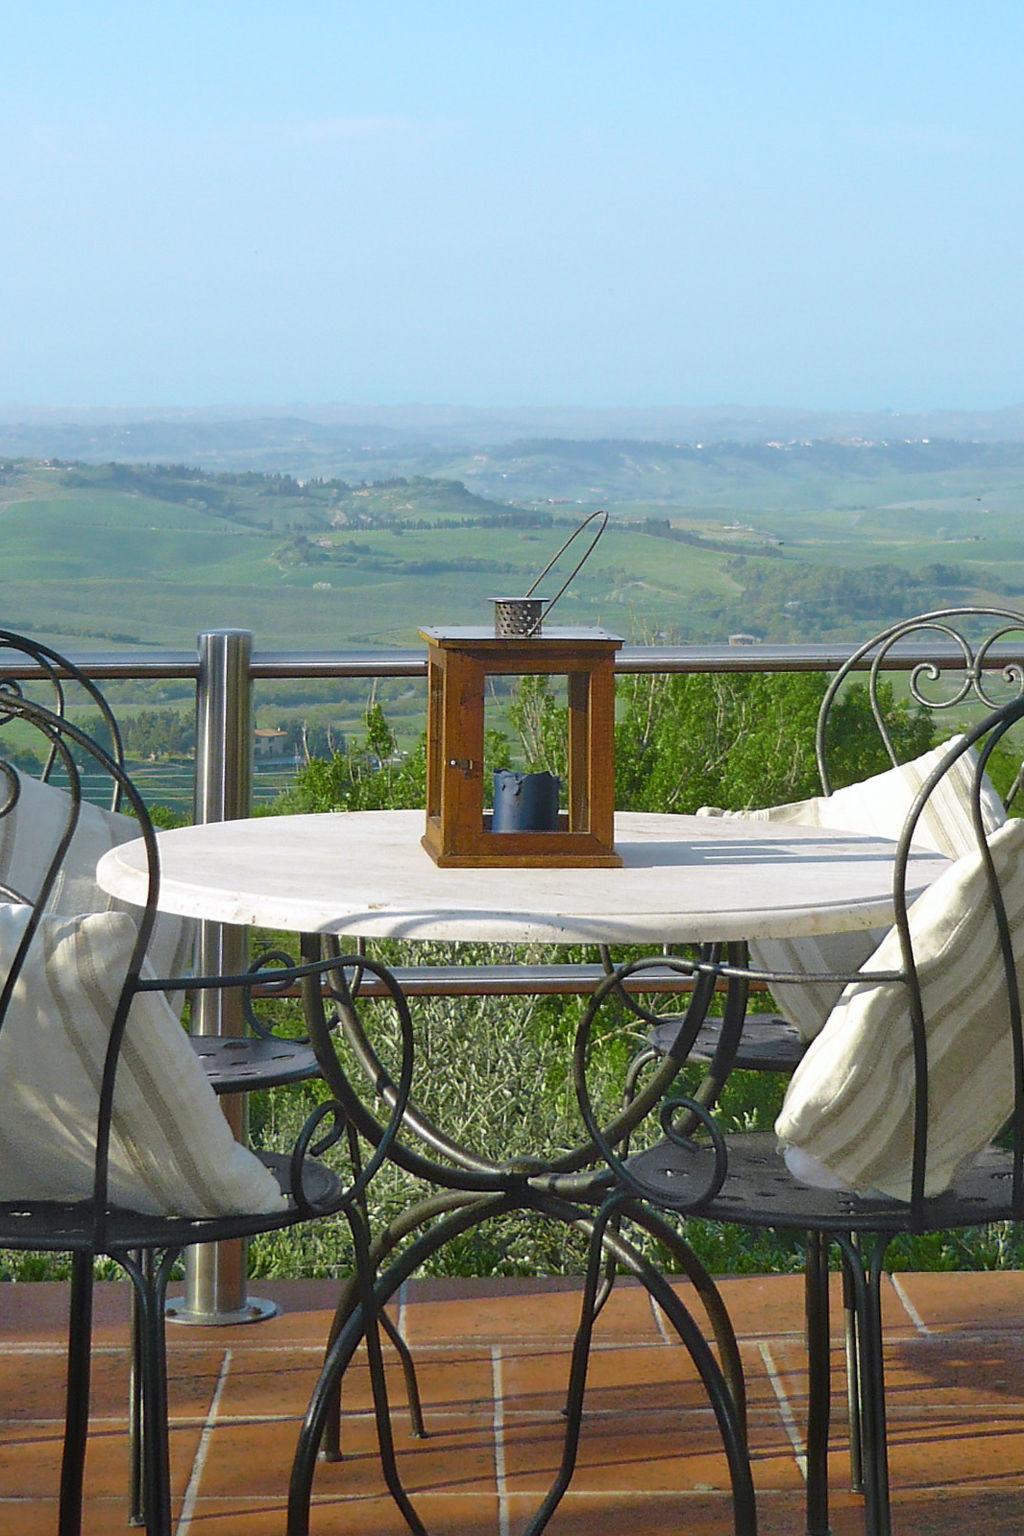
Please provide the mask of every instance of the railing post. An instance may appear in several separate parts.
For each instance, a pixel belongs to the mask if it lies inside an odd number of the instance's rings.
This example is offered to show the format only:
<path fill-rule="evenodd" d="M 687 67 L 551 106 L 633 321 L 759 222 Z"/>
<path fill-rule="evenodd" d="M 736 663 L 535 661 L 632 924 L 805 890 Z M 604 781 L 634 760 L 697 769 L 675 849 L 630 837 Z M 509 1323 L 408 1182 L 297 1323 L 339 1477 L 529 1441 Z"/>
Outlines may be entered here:
<path fill-rule="evenodd" d="M 250 814 L 252 778 L 252 632 L 227 629 L 201 632 L 197 641 L 199 659 L 195 775 L 195 822 L 205 823 L 245 818 Z M 185 1297 L 168 1303 L 169 1320 L 200 1325 L 233 1324 L 272 1316 L 278 1309 L 274 1303 L 247 1296 L 246 1242 L 242 1239 L 192 1247 L 185 1252 Z M 200 925 L 197 965 L 200 975 L 240 974 L 248 965 L 248 930 L 204 921 Z M 240 1036 L 246 1032 L 239 990 L 206 990 L 194 996 L 191 1031 L 199 1035 Z M 237 1139 L 247 1139 L 247 1095 L 223 1095 L 220 1104 Z"/>

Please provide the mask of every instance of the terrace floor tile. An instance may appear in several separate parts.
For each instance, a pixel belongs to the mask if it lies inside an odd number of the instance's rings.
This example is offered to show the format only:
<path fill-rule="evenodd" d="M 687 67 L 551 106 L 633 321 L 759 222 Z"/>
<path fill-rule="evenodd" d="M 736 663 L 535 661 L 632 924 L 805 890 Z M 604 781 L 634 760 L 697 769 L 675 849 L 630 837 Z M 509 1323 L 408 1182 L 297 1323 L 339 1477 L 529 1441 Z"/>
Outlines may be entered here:
<path fill-rule="evenodd" d="M 428 1427 L 425 1441 L 411 1436 L 404 1383 L 393 1348 L 385 1349 L 399 1471 L 411 1499 L 433 1536 L 515 1536 L 548 1490 L 561 1456 L 565 1426 L 561 1410 L 580 1298 L 576 1282 L 424 1282 L 406 1287 L 394 1308 L 411 1339 Z M 1024 1275 L 899 1275 L 886 1283 L 888 1412 L 895 1536 L 1019 1536 L 1024 1529 Z M 337 1287 L 331 1282 L 252 1287 L 280 1295 L 289 1311 L 268 1323 L 223 1329 L 168 1328 L 174 1536 L 283 1536 L 288 1481 L 300 1419 L 317 1373 Z M 691 1359 L 636 1285 L 618 1286 L 595 1332 L 576 1476 L 549 1528 L 552 1536 L 616 1536 L 635 1527 L 646 1536 L 732 1536 L 728 1473 L 717 1426 Z M 56 1528 L 63 1408 L 65 1288 L 23 1283 L 0 1290 L 0 1533 L 4 1536 L 51 1536 Z M 802 1439 L 807 1406 L 801 1276 L 728 1278 L 720 1289 L 734 1315 L 746 1377 L 760 1536 L 789 1536 L 803 1529 Z M 97 1287 L 97 1342 L 93 1366 L 93 1421 L 87 1461 L 85 1536 L 127 1532 L 127 1290 L 119 1284 Z M 316 1466 L 312 1536 L 405 1536 L 406 1525 L 383 1488 L 365 1354 L 358 1351 L 346 1376 L 343 1462 Z M 862 1536 L 863 1500 L 848 1490 L 845 1383 L 838 1310 L 833 1322 L 832 1536 Z M 691 1287 L 680 1281 L 679 1291 L 703 1325 Z"/>
<path fill-rule="evenodd" d="M 528 1279 L 484 1282 L 464 1296 L 428 1282 L 407 1292 L 402 1309 L 402 1327 L 410 1344 L 414 1346 L 445 1339 L 482 1339 L 493 1345 L 572 1335 L 580 1323 L 580 1291 L 577 1284 Z M 599 1321 L 602 1336 L 655 1341 L 661 1337 L 658 1322 L 645 1289 L 626 1279 L 616 1285 Z"/>

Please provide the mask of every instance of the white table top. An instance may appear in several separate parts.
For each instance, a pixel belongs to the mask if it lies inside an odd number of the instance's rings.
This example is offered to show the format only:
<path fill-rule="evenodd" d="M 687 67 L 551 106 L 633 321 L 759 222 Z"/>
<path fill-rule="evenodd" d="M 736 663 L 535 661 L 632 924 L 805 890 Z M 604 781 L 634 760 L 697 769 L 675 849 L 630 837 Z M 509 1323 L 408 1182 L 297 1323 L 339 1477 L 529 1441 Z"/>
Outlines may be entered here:
<path fill-rule="evenodd" d="M 384 811 L 264 818 L 183 828 L 159 834 L 162 910 L 226 923 L 354 936 L 499 942 L 638 943 L 783 937 L 888 925 L 892 918 L 891 885 L 894 844 L 881 840 L 784 824 L 634 813 L 617 814 L 615 847 L 625 861 L 623 869 L 439 869 L 419 844 L 425 819 L 421 811 Z M 96 876 L 104 890 L 130 902 L 145 901 L 144 845 L 138 841 L 118 846 L 101 859 Z M 916 893 L 947 865 L 939 855 L 923 853 L 912 860 L 908 886 Z"/>

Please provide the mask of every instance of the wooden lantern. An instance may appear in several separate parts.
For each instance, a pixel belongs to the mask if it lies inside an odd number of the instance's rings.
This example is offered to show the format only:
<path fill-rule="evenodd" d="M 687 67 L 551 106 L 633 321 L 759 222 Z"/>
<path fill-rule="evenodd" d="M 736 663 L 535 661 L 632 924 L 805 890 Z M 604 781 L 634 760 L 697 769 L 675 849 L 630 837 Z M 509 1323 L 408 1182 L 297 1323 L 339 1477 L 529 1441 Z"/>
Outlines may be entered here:
<path fill-rule="evenodd" d="M 484 627 L 421 629 L 428 646 L 428 730 L 426 831 L 421 843 L 440 866 L 619 867 L 622 861 L 614 850 L 614 660 L 623 640 L 598 629 L 559 629 L 524 638 L 500 638 Z M 486 678 L 497 675 L 565 675 L 568 682 L 568 811 L 560 814 L 557 830 L 493 833 L 484 805 L 484 710 Z"/>

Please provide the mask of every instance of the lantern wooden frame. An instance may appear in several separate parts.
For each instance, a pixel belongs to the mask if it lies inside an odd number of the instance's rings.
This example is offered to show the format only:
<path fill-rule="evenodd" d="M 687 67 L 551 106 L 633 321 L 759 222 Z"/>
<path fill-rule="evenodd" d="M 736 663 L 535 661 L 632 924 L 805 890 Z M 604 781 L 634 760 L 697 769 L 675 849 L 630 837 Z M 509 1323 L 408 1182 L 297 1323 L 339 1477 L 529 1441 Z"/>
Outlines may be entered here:
<path fill-rule="evenodd" d="M 426 830 L 421 844 L 440 866 L 619 867 L 623 860 L 614 852 L 614 661 L 623 639 L 598 629 L 559 629 L 523 639 L 497 638 L 489 628 L 427 628 L 419 631 L 428 644 L 428 718 Z M 559 830 L 493 833 L 484 806 L 484 707 L 487 676 L 565 675 L 568 682 L 568 812 L 561 812 Z"/>

